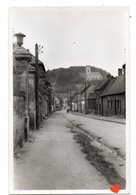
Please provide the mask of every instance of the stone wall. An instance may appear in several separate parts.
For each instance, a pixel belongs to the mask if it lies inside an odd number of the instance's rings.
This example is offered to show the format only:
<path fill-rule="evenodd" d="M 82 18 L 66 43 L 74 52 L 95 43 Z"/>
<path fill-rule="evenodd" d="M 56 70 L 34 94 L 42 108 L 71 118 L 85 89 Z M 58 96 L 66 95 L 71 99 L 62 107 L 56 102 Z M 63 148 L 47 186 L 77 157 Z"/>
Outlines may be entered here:
<path fill-rule="evenodd" d="M 25 65 L 26 61 L 23 60 L 21 61 L 14 59 L 13 68 L 13 104 L 13 124 L 14 132 L 13 130 L 14 144 L 14 151 L 18 146 L 22 147 L 24 139 L 24 127 L 25 109 L 25 103 L 26 85 L 26 79 L 27 75 L 25 69 Z"/>
<path fill-rule="evenodd" d="M 24 125 L 25 109 L 25 101 L 24 97 L 14 96 L 13 99 L 13 123 L 14 135 L 13 133 L 14 141 L 14 149 L 18 146 L 22 147 L 24 136 Z"/>
<path fill-rule="evenodd" d="M 45 96 L 42 96 L 41 100 L 40 98 L 39 107 L 40 117 L 40 121 L 42 121 L 44 117 L 45 118 L 46 117 L 47 109 L 47 104 Z"/>
<path fill-rule="evenodd" d="M 36 128 L 36 106 L 35 91 L 35 72 L 33 71 L 29 71 L 28 80 L 28 108 L 29 120 L 29 124 L 30 130 L 35 130 Z"/>
<path fill-rule="evenodd" d="M 88 99 L 87 103 L 87 107 L 88 113 L 96 114 L 96 99 Z"/>
<path fill-rule="evenodd" d="M 26 140 L 28 132 L 28 124 L 29 120 L 28 113 L 28 92 L 27 94 L 28 88 L 28 62 L 30 59 L 30 57 L 29 52 L 22 47 L 16 46 L 13 51 L 13 126 L 14 148 L 14 152 L 18 146 L 22 147 L 23 145 L 23 141 Z"/>
<path fill-rule="evenodd" d="M 116 95 L 108 96 L 104 97 L 102 102 L 104 103 L 102 103 L 103 107 L 103 115 L 106 116 L 110 116 L 115 115 L 124 116 L 125 109 L 125 105 L 124 100 L 125 102 L 124 96 L 125 98 L 124 94 L 120 94 L 122 95 Z M 112 102 L 112 107 L 111 104 L 111 100 Z M 118 100 L 119 102 L 119 107 L 118 104 Z"/>

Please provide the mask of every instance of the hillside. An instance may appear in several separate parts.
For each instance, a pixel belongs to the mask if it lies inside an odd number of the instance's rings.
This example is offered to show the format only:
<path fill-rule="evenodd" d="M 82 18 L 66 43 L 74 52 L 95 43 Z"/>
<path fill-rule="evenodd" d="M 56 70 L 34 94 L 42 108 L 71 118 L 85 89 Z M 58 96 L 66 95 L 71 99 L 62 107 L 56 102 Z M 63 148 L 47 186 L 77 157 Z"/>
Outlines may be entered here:
<path fill-rule="evenodd" d="M 59 94 L 63 96 L 66 96 L 70 91 L 71 90 L 71 93 L 74 93 L 85 81 L 86 76 L 85 71 L 86 66 L 72 66 L 68 68 L 61 68 L 50 70 L 47 71 L 47 77 L 50 81 L 51 82 L 54 89 L 55 93 Z M 93 72 L 99 72 L 103 77 L 104 78 L 109 73 L 105 71 L 99 68 L 98 68 L 91 66 L 92 73 Z"/>

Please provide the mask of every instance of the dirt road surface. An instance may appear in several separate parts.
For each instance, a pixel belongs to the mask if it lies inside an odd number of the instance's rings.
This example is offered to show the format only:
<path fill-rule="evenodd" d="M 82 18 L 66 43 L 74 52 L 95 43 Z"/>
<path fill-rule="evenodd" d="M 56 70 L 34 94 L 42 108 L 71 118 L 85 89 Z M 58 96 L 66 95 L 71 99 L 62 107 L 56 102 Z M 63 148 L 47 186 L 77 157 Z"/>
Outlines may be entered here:
<path fill-rule="evenodd" d="M 64 118 L 63 114 L 58 112 L 50 117 L 49 119 L 44 121 L 43 126 L 38 132 L 34 133 L 35 140 L 26 144 L 17 154 L 15 159 L 14 166 L 14 179 L 14 189 L 19 190 L 31 190 L 70 189 L 109 189 L 110 186 L 104 176 L 93 166 L 86 160 L 85 155 L 81 150 L 80 145 L 76 141 L 72 132 L 71 133 L 72 124 L 65 118 Z"/>

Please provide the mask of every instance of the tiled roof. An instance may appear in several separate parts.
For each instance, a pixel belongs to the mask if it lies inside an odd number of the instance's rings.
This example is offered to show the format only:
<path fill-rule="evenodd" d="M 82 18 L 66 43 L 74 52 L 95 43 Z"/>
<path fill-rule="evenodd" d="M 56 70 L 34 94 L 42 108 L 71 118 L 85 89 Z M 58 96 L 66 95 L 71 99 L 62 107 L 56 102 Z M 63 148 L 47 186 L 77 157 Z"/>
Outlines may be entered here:
<path fill-rule="evenodd" d="M 106 83 L 107 85 L 108 83 L 112 77 L 108 77 L 110 78 L 106 78 L 102 79 L 95 89 L 96 90 L 100 90 L 105 87 L 106 87 Z"/>
<path fill-rule="evenodd" d="M 112 78 L 105 89 L 104 90 L 101 95 L 102 96 L 112 95 L 124 93 L 125 91 L 125 90 L 124 75 L 120 75 L 120 76 L 116 78 Z"/>
<path fill-rule="evenodd" d="M 35 71 L 35 67 L 29 64 L 28 68 L 30 72 L 31 71 Z"/>
<path fill-rule="evenodd" d="M 82 93 L 90 87 L 92 85 L 87 85 L 86 87 L 84 86 L 80 92 L 81 93 Z"/>

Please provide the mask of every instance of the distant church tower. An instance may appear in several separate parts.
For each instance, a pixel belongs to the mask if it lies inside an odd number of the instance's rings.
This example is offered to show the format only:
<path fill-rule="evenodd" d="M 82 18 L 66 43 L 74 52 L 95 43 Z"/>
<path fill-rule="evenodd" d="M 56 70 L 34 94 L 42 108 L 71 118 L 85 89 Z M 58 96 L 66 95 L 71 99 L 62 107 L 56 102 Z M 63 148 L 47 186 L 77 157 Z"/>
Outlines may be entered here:
<path fill-rule="evenodd" d="M 89 81 L 91 80 L 91 66 L 87 65 L 86 68 L 86 80 Z"/>

